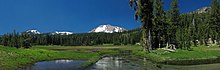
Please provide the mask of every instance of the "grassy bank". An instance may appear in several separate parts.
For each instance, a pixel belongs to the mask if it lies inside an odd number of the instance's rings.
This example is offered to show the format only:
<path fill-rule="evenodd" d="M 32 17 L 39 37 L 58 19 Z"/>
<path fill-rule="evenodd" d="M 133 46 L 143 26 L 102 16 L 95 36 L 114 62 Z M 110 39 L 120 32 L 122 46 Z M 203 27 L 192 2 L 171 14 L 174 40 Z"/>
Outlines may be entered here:
<path fill-rule="evenodd" d="M 52 60 L 63 59 L 80 60 L 89 60 L 89 63 L 86 64 L 88 65 L 90 63 L 94 62 L 100 58 L 98 57 L 100 57 L 98 53 L 79 52 L 69 51 L 61 51 L 49 50 L 36 48 L 26 49 L 19 49 L 7 47 L 0 46 L 0 69 L 8 69 L 6 70 L 16 69 L 20 67 L 25 65 L 30 64 L 41 61 Z"/>
<path fill-rule="evenodd" d="M 220 48 L 217 46 L 213 46 L 209 47 L 205 46 L 200 46 L 198 47 L 193 47 L 193 50 L 190 51 L 186 50 L 181 50 L 179 49 L 175 52 L 170 52 L 159 49 L 157 50 L 153 50 L 152 53 L 146 54 L 146 53 L 142 51 L 137 51 L 136 49 L 133 53 L 134 55 L 142 57 L 145 57 L 152 61 L 160 63 L 173 64 L 182 65 L 199 64 L 217 63 L 219 63 L 220 61 L 219 56 L 220 58 Z"/>

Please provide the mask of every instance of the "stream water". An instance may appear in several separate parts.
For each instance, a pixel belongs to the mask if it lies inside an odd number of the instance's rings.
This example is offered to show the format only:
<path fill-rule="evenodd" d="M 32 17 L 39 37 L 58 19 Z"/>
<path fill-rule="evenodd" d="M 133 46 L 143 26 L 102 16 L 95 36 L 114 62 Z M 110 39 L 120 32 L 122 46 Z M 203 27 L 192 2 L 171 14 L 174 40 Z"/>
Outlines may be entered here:
<path fill-rule="evenodd" d="M 127 59 L 120 57 L 106 57 L 102 59 L 97 62 L 97 63 L 90 67 L 85 70 L 220 70 L 220 63 L 215 64 L 211 64 L 195 65 L 170 65 L 160 64 L 154 63 L 148 60 L 144 59 L 130 58 L 125 58 Z"/>
<path fill-rule="evenodd" d="M 19 70 L 81 70 L 85 69 L 81 67 L 81 64 L 87 61 L 81 60 L 56 60 L 54 61 L 48 61 L 38 62 L 32 65 L 29 65 L 24 68 L 18 69 Z"/>
<path fill-rule="evenodd" d="M 220 63 L 212 64 L 193 65 L 172 65 L 160 64 L 154 63 L 150 61 L 145 59 L 146 58 L 138 58 L 130 56 L 127 56 L 130 54 L 122 54 L 122 55 L 106 57 L 104 57 L 94 64 L 89 67 L 85 68 L 82 68 L 81 65 L 82 64 L 86 62 L 87 61 L 79 60 L 63 60 L 49 61 L 39 62 L 29 66 L 27 66 L 24 68 L 18 70 L 220 70 Z"/>

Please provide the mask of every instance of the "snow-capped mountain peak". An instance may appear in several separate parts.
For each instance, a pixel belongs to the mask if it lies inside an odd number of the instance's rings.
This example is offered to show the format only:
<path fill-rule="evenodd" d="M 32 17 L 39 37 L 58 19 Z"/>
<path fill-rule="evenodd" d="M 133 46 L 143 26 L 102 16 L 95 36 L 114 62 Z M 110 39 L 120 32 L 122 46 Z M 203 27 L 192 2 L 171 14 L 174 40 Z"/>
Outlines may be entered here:
<path fill-rule="evenodd" d="M 99 32 L 109 33 L 120 32 L 129 31 L 126 29 L 121 27 L 109 25 L 110 24 L 106 25 L 101 25 L 91 31 L 90 30 L 90 34 L 92 32 L 98 33 Z"/>
<path fill-rule="evenodd" d="M 57 34 L 62 35 L 72 35 L 74 33 L 72 32 L 67 32 L 65 31 L 61 32 L 55 31 L 57 32 L 52 33 L 53 35 Z"/>
<path fill-rule="evenodd" d="M 26 33 L 33 34 L 42 34 L 37 30 L 33 29 L 31 30 L 27 30 Z"/>
<path fill-rule="evenodd" d="M 35 29 L 30 29 L 32 30 L 28 30 L 24 33 L 33 34 L 46 34 L 59 35 L 71 35 L 75 33 L 68 31 L 58 31 L 45 33 L 42 33 Z"/>
<path fill-rule="evenodd" d="M 198 9 L 196 11 L 192 11 L 198 13 L 199 14 L 203 13 L 207 13 L 211 8 L 212 7 L 205 7 Z"/>

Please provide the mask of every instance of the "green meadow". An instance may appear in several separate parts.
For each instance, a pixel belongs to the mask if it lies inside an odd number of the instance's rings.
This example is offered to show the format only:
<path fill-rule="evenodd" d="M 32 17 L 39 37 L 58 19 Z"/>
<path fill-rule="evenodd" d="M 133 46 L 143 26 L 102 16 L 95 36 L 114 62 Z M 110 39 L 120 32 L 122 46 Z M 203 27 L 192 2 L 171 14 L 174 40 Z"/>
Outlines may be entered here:
<path fill-rule="evenodd" d="M 99 55 L 96 53 L 82 52 L 66 51 L 59 51 L 43 49 L 32 48 L 30 49 L 19 49 L 8 47 L 6 47 L 0 46 L 0 70 L 1 68 L 4 69 L 16 69 L 23 66 L 37 62 L 41 61 L 52 60 L 63 59 L 80 60 L 88 60 L 89 62 L 87 64 L 94 62 L 99 59 Z"/>
<path fill-rule="evenodd" d="M 94 63 L 100 59 L 104 54 L 119 54 L 119 51 L 127 50 L 131 50 L 133 56 L 142 58 L 144 57 L 154 62 L 161 63 L 180 64 L 178 65 L 187 64 L 197 64 L 220 62 L 215 60 L 215 59 L 219 58 L 220 54 L 220 49 L 218 46 L 214 46 L 208 47 L 207 46 L 193 47 L 193 49 L 189 51 L 190 50 L 178 50 L 175 52 L 171 52 L 165 51 L 160 49 L 152 51 L 152 53 L 147 54 L 141 50 L 141 46 L 129 45 L 125 46 L 34 46 L 30 49 L 26 49 L 22 48 L 18 49 L 10 47 L 6 47 L 0 46 L 0 68 L 3 69 L 17 69 L 27 65 L 32 64 L 36 62 L 42 61 L 57 60 L 61 59 L 80 60 L 88 60 L 88 62 L 84 63 L 83 66 L 88 66 Z"/>

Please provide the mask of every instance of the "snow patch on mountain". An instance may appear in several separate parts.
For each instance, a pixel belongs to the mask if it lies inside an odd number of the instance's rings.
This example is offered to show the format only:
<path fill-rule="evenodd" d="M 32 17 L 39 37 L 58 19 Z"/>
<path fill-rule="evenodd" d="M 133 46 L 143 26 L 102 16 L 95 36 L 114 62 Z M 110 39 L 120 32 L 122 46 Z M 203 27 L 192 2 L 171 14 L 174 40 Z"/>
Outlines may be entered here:
<path fill-rule="evenodd" d="M 210 7 L 203 7 L 199 9 L 195 10 L 197 11 L 192 11 L 199 14 L 205 13 L 209 13 L 207 12 L 212 8 Z"/>
<path fill-rule="evenodd" d="M 55 34 L 64 35 L 72 35 L 74 33 L 72 32 L 67 32 L 65 31 L 61 32 L 55 31 L 57 32 L 52 33 L 52 35 L 57 35 Z"/>
<path fill-rule="evenodd" d="M 89 32 L 90 33 L 94 32 L 97 33 L 101 32 L 108 33 L 120 32 L 129 31 L 126 29 L 121 27 L 109 25 L 110 24 L 106 25 L 101 25 Z"/>
<path fill-rule="evenodd" d="M 33 29 L 31 30 L 27 30 L 26 33 L 33 34 L 40 34 L 42 33 L 37 30 Z"/>

